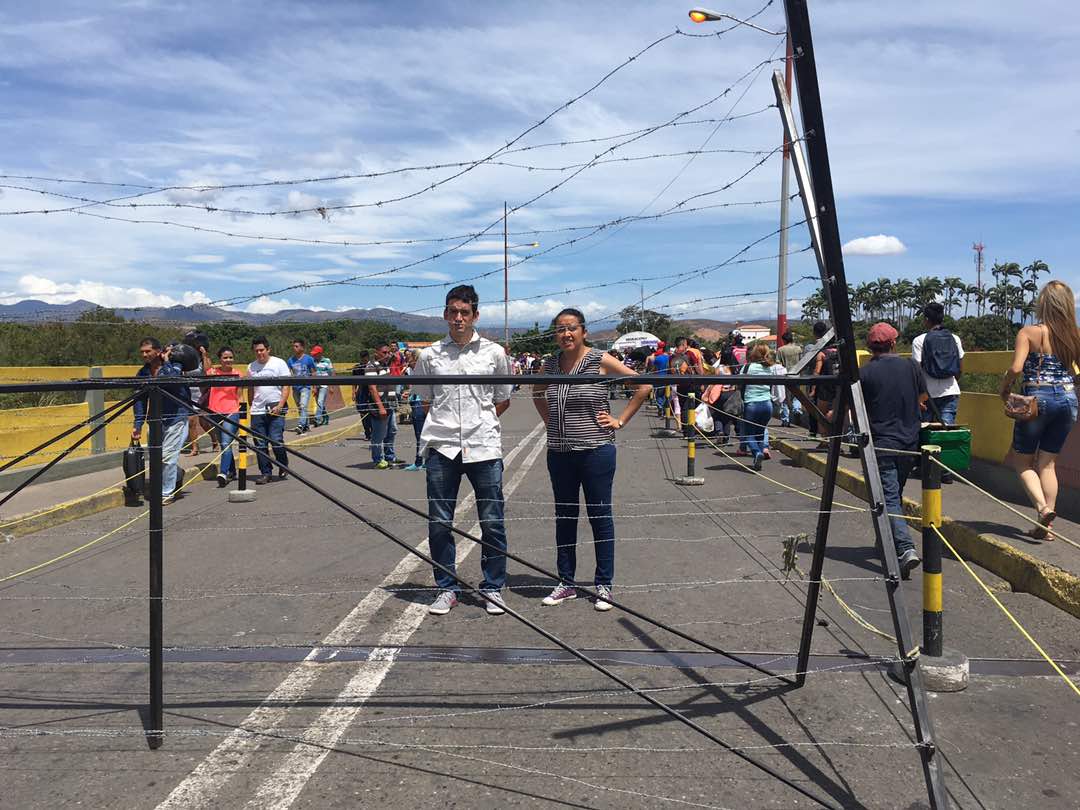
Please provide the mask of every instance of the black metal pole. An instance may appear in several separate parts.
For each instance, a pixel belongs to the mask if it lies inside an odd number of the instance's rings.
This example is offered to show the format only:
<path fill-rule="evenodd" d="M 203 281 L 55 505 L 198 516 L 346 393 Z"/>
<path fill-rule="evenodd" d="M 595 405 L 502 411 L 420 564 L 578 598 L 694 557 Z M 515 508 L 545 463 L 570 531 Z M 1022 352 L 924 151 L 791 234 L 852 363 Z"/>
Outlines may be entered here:
<path fill-rule="evenodd" d="M 248 410 L 247 402 L 240 402 L 239 421 L 242 429 L 237 431 L 236 441 L 237 447 L 235 454 L 235 469 L 237 470 L 239 491 L 247 491 L 247 458 L 248 454 L 247 439 L 247 431 L 249 427 Z"/>
<path fill-rule="evenodd" d="M 942 468 L 937 462 L 941 453 L 940 446 L 924 445 L 922 449 L 922 487 L 923 593 L 923 654 L 934 657 L 942 657 L 943 651 L 942 545 L 936 529 L 941 526 L 941 490 Z"/>
<path fill-rule="evenodd" d="M 155 386 L 150 389 L 148 400 L 149 450 L 149 491 L 148 495 L 149 513 L 149 641 L 150 673 L 149 694 L 150 712 L 148 736 L 149 747 L 158 749 L 163 743 L 163 506 L 163 457 L 162 388 Z"/>

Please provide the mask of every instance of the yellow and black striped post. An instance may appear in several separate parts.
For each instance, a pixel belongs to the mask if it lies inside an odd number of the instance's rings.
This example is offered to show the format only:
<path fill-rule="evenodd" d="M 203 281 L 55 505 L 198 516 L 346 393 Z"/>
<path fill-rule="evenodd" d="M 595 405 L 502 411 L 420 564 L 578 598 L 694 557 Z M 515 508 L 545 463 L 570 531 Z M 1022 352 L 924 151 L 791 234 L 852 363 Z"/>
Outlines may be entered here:
<path fill-rule="evenodd" d="M 671 397 L 672 397 L 671 386 L 667 385 L 665 389 L 664 431 L 669 431 L 673 430 L 672 424 L 673 412 Z"/>
<path fill-rule="evenodd" d="M 921 448 L 922 454 L 921 466 L 922 476 L 923 605 L 923 635 L 922 654 L 934 657 L 942 657 L 943 646 L 942 555 L 942 544 L 935 528 L 940 528 L 942 511 L 941 496 L 941 483 L 942 467 L 935 461 L 940 457 L 941 449 L 934 445 L 925 445 Z"/>
<path fill-rule="evenodd" d="M 686 418 L 689 431 L 687 438 L 687 471 L 686 475 L 675 479 L 677 484 L 692 486 L 704 485 L 704 478 L 695 475 L 696 454 L 696 394 L 691 392 L 689 396 L 688 412 Z"/>
<path fill-rule="evenodd" d="M 248 445 L 250 422 L 248 403 L 240 402 L 239 422 L 240 426 L 234 438 L 234 460 L 237 473 L 239 489 L 230 491 L 227 496 L 229 502 L 239 503 L 255 501 L 256 491 L 248 488 L 247 476 L 248 458 Z"/>

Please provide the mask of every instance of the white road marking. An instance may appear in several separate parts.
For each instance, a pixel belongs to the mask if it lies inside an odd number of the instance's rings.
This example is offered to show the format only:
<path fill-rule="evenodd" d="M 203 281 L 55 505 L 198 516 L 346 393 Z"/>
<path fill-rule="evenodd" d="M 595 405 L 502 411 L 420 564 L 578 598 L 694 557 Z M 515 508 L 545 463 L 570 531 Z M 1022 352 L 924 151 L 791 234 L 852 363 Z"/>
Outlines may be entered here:
<path fill-rule="evenodd" d="M 376 691 L 392 667 L 401 648 L 419 627 L 427 615 L 427 604 L 412 603 L 408 605 L 393 625 L 379 640 L 378 646 L 345 687 L 331 706 L 327 707 L 302 735 L 303 743 L 298 743 L 272 775 L 263 782 L 246 806 L 252 810 L 285 810 L 290 807 L 323 761 L 352 723 L 366 702 Z M 543 440 L 536 445 L 505 487 L 504 495 L 508 498 L 520 484 L 542 450 L 547 446 Z M 456 559 L 459 566 L 475 546 L 474 542 L 458 538 Z M 478 522 L 469 529 L 469 533 L 476 533 L 481 526 Z"/>
<path fill-rule="evenodd" d="M 400 584 L 425 563 L 413 554 L 407 554 L 384 579 L 351 610 L 342 620 L 231 734 L 222 741 L 158 806 L 158 810 L 173 810 L 209 807 L 217 801 L 219 792 L 233 775 L 246 767 L 252 757 L 266 740 L 263 735 L 276 729 L 286 717 L 291 705 L 303 699 L 325 669 L 311 662 L 327 648 L 354 643 L 374 614 L 391 596 L 391 588 Z M 510 463 L 543 428 L 542 422 L 526 435 L 504 458 L 504 463 Z M 421 620 L 427 605 L 410 604 L 384 637 L 391 636 L 418 607 Z M 526 465 L 516 473 L 507 489 L 515 488 L 543 445 L 539 443 L 529 456 Z M 459 502 L 455 515 L 470 509 L 476 498 L 473 492 Z M 463 559 L 464 546 L 473 547 L 473 542 L 458 543 L 458 558 Z M 415 548 L 422 553 L 429 553 L 426 539 Z M 346 700 L 351 683 L 338 699 Z"/>

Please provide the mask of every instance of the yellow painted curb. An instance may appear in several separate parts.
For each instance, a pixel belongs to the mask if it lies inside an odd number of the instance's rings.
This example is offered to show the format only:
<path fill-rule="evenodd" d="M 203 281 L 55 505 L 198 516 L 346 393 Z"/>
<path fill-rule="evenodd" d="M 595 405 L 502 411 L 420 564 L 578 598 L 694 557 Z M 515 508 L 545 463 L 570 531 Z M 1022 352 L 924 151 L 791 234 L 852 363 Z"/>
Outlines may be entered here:
<path fill-rule="evenodd" d="M 979 533 L 959 521 L 943 516 L 940 530 L 964 558 L 977 564 L 1008 582 L 1014 591 L 1031 594 L 1080 619 L 1080 577 L 1056 566 L 1038 559 L 1000 539 Z M 798 465 L 823 476 L 825 468 L 825 454 L 811 452 L 786 441 L 780 441 L 778 449 Z M 865 478 L 842 467 L 838 470 L 837 485 L 865 501 L 869 501 Z M 904 497 L 904 513 L 914 517 L 921 517 L 921 504 Z"/>

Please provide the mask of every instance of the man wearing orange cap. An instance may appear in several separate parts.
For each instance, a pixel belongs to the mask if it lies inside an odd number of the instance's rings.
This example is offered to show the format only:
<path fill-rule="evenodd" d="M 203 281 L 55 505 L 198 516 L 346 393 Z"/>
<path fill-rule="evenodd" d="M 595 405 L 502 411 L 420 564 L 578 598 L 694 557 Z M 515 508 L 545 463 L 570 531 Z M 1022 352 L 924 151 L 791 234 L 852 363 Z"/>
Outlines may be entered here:
<path fill-rule="evenodd" d="M 329 385 L 319 385 L 316 389 L 316 400 L 317 406 L 314 421 L 315 426 L 325 425 L 329 424 L 329 416 L 326 409 L 326 401 L 329 389 Z M 324 356 L 324 350 L 319 344 L 311 349 L 311 355 L 315 362 L 315 374 L 319 377 L 328 377 L 333 375 L 333 362 Z"/>
<path fill-rule="evenodd" d="M 870 328 L 866 342 L 872 354 L 871 360 L 860 373 L 887 511 L 891 515 L 903 515 L 903 490 L 917 456 L 908 454 L 918 451 L 921 422 L 920 403 L 926 400 L 927 393 L 920 367 L 908 358 L 903 358 L 893 352 L 898 335 L 896 329 L 886 322 L 878 322 Z M 921 563 L 905 519 L 901 517 L 890 517 L 896 551 L 903 580 L 909 579 L 911 572 Z"/>

